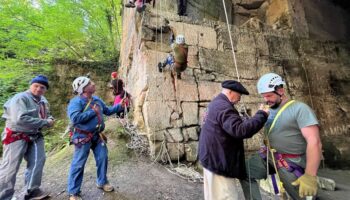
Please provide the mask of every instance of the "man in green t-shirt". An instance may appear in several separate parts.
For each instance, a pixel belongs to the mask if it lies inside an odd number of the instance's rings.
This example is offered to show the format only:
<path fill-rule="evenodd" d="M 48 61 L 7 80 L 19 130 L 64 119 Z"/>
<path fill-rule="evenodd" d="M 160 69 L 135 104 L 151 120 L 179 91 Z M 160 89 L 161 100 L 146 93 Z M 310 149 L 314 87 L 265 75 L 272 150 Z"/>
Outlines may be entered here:
<path fill-rule="evenodd" d="M 251 179 L 241 181 L 242 186 L 244 193 L 246 199 L 261 199 L 258 185 L 256 179 L 267 179 L 267 166 L 271 172 L 277 172 L 275 177 L 277 177 L 276 184 L 274 185 L 275 193 L 280 193 L 285 189 L 288 194 L 294 199 L 301 199 L 307 196 L 314 196 L 317 192 L 317 173 L 321 158 L 321 152 L 322 146 L 319 134 L 319 123 L 312 109 L 307 105 L 299 101 L 289 100 L 285 93 L 283 86 L 285 83 L 280 76 L 274 73 L 269 73 L 262 76 L 257 83 L 258 93 L 262 95 L 266 103 L 270 108 L 270 114 L 264 128 L 265 132 L 265 146 L 260 150 L 258 154 L 252 156 L 247 162 L 247 172 Z M 268 166 L 266 161 L 268 157 Z"/>
<path fill-rule="evenodd" d="M 185 39 L 184 36 L 180 34 L 176 38 L 175 43 L 172 43 L 171 46 L 173 50 L 173 55 L 169 54 L 167 58 L 163 63 L 159 62 L 157 67 L 158 67 L 159 72 L 162 72 L 167 65 L 176 72 L 178 80 L 179 79 L 181 79 L 181 72 L 183 72 L 187 67 L 188 47 L 189 46 L 185 43 Z"/>

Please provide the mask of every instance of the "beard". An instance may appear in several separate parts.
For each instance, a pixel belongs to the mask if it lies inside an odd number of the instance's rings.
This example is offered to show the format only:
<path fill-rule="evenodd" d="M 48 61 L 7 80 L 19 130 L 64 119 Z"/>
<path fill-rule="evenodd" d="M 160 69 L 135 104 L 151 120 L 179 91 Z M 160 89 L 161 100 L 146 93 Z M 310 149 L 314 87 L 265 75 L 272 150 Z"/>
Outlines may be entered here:
<path fill-rule="evenodd" d="M 279 100 L 278 100 L 275 102 L 267 102 L 271 109 L 277 109 L 280 105 L 282 101 L 280 98 Z M 273 103 L 272 105 L 270 104 Z"/>

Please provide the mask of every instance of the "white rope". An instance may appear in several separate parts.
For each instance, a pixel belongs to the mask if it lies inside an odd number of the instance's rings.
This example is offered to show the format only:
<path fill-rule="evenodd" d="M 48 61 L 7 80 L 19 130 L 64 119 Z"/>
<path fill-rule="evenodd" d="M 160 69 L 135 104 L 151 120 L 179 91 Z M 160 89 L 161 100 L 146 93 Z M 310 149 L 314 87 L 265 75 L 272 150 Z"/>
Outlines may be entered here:
<path fill-rule="evenodd" d="M 229 24 L 228 20 L 228 16 L 225 3 L 225 0 L 222 0 L 225 14 L 226 20 L 228 31 L 229 36 L 232 50 L 233 59 L 236 71 L 237 79 L 240 83 L 240 76 L 238 70 L 236 59 L 233 43 L 232 37 Z"/>

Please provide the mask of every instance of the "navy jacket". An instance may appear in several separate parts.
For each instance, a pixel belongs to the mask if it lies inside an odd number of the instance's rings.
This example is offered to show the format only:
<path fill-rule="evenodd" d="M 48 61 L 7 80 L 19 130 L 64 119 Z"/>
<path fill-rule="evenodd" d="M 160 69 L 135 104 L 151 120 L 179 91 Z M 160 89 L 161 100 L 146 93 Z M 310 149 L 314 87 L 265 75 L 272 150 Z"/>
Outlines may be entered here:
<path fill-rule="evenodd" d="M 268 116 L 264 111 L 259 110 L 253 117 L 243 121 L 238 112 L 224 94 L 218 94 L 208 106 L 207 112 L 201 130 L 199 144 L 199 159 L 203 167 L 216 174 L 227 177 L 234 178 L 244 179 L 246 176 L 243 139 L 251 137 L 261 129 L 266 121 Z"/>

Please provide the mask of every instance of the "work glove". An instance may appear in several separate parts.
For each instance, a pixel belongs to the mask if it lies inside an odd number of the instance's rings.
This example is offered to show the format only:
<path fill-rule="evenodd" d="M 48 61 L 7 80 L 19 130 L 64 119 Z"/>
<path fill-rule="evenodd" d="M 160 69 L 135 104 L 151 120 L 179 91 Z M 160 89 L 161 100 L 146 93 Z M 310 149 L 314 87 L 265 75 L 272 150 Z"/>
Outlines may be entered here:
<path fill-rule="evenodd" d="M 299 196 L 302 198 L 308 196 L 315 196 L 317 192 L 317 176 L 312 176 L 305 173 L 305 174 L 300 177 L 295 181 L 292 184 L 292 185 L 297 186 L 299 185 Z"/>

